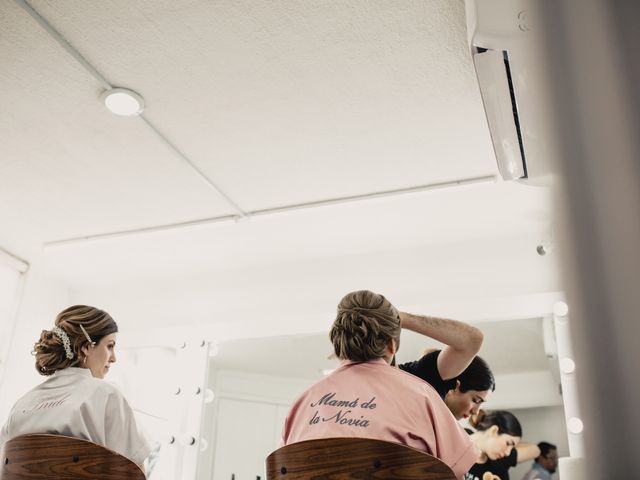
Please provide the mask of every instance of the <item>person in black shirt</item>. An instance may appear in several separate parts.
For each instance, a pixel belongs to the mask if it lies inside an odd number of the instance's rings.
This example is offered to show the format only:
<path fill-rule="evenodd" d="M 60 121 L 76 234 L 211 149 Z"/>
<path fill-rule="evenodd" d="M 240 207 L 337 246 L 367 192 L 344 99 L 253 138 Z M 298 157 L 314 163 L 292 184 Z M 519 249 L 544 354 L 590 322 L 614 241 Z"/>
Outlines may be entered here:
<path fill-rule="evenodd" d="M 481 410 L 469 423 L 478 430 L 471 433 L 471 438 L 481 452 L 479 460 L 465 475 L 464 480 L 497 480 L 510 480 L 508 470 L 518 463 L 530 460 L 539 456 L 540 452 L 539 448 L 535 445 L 520 442 L 522 435 L 522 428 L 516 417 L 508 411 L 494 411 L 486 413 Z"/>
<path fill-rule="evenodd" d="M 495 387 L 494 377 L 487 363 L 476 355 L 484 339 L 480 330 L 470 325 L 458 321 L 410 314 L 405 312 L 400 312 L 401 323 L 402 327 L 430 337 L 447 345 L 444 349 L 429 351 L 418 360 L 399 365 L 399 368 L 428 382 L 441 396 L 456 419 L 467 418 L 478 413 L 480 406 Z"/>

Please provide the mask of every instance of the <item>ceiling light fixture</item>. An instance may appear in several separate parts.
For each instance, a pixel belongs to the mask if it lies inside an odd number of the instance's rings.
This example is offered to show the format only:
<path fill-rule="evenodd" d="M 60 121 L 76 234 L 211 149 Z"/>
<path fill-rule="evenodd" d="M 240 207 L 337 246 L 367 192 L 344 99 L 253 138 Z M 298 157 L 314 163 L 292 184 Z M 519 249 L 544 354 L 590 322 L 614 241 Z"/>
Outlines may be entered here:
<path fill-rule="evenodd" d="M 101 98 L 107 108 L 114 114 L 122 116 L 136 116 L 141 114 L 144 109 L 144 100 L 142 96 L 131 90 L 124 88 L 112 88 L 103 92 Z"/>

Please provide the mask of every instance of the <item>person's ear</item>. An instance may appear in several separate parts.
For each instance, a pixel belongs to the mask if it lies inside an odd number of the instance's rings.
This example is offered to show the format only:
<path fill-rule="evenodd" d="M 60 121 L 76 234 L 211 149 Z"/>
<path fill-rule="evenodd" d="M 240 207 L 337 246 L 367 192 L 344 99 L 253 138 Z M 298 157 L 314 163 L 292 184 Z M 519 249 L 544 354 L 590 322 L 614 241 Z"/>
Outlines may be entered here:
<path fill-rule="evenodd" d="M 86 343 L 81 347 L 81 351 L 84 356 L 87 357 L 90 352 L 90 349 L 91 345 L 87 343 Z"/>
<path fill-rule="evenodd" d="M 457 379 L 456 382 L 455 387 L 450 389 L 447 391 L 447 395 L 451 395 L 452 396 L 456 395 L 460 393 L 459 386 L 460 388 L 460 383 Z"/>
<path fill-rule="evenodd" d="M 387 351 L 391 357 L 395 355 L 397 351 L 397 347 L 395 339 L 391 339 L 387 345 Z"/>
<path fill-rule="evenodd" d="M 395 341 L 396 340 L 392 339 L 387 343 L 385 350 L 384 358 L 387 363 L 393 366 L 395 365 L 394 358 L 395 360 L 395 354 L 397 350 Z"/>
<path fill-rule="evenodd" d="M 496 425 L 492 425 L 488 430 L 489 434 L 493 436 L 497 436 L 499 432 L 499 427 Z"/>

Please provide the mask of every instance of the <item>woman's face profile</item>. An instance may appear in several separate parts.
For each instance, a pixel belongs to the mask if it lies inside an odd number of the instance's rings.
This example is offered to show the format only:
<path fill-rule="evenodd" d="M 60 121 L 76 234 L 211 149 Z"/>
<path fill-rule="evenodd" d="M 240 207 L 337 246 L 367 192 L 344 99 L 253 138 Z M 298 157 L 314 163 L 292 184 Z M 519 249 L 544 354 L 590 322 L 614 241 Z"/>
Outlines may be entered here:
<path fill-rule="evenodd" d="M 465 392 L 461 392 L 458 384 L 455 389 L 449 391 L 445 397 L 445 403 L 457 420 L 466 419 L 477 414 L 481 406 L 486 400 L 490 392 L 489 390 L 479 391 L 473 390 L 469 390 Z"/>
<path fill-rule="evenodd" d="M 512 450 L 520 441 L 520 437 L 513 436 L 508 434 L 499 434 L 492 434 L 487 444 L 486 455 L 492 460 L 497 460 L 509 456 Z"/>
<path fill-rule="evenodd" d="M 103 379 L 109 371 L 110 364 L 116 361 L 115 353 L 116 337 L 117 333 L 113 333 L 102 338 L 98 344 L 87 348 L 83 348 L 86 358 L 85 366 L 90 369 L 93 377 Z"/>

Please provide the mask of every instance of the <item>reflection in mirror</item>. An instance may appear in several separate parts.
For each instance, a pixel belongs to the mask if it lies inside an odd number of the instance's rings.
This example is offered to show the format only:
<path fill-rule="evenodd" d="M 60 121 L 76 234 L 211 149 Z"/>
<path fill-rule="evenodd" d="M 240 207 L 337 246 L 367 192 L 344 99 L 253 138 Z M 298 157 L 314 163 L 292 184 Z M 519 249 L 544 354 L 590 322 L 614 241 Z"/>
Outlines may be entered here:
<path fill-rule="evenodd" d="M 333 370 L 339 362 L 332 357 L 333 349 L 326 332 L 312 335 L 285 336 L 227 341 L 217 345 L 217 354 L 210 358 L 207 388 L 213 392 L 213 402 L 204 405 L 202 436 L 208 440 L 208 449 L 200 453 L 197 477 L 218 480 L 264 478 L 264 458 L 279 446 L 281 431 L 290 405 L 303 390 Z M 484 408 L 511 410 L 523 425 L 524 441 L 531 443 L 547 441 L 557 444 L 561 457 L 568 449 L 561 395 L 559 391 L 559 371 L 553 336 L 541 317 L 516 320 L 485 322 L 476 325 L 483 331 L 485 339 L 480 354 L 490 365 L 496 377 L 496 390 L 488 398 Z M 399 364 L 420 358 L 425 349 L 443 347 L 439 342 L 404 329 L 397 358 Z M 509 471 L 514 478 L 519 478 L 531 467 L 528 461 Z"/>

